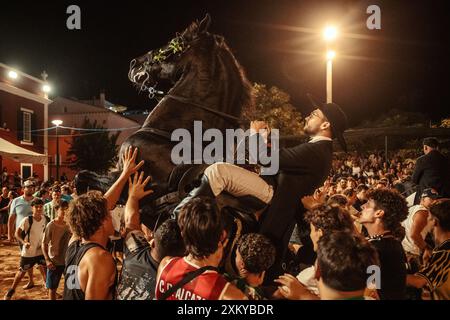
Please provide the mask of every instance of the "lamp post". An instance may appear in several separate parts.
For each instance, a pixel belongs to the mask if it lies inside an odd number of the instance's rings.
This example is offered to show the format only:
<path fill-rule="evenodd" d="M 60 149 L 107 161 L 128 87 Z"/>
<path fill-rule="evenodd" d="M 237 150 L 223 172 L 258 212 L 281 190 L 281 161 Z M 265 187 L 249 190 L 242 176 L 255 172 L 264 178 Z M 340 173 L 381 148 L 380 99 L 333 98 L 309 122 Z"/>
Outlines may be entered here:
<path fill-rule="evenodd" d="M 327 61 L 326 72 L 326 99 L 327 103 L 332 103 L 332 61 L 336 55 L 335 51 L 329 49 L 330 45 L 329 44 L 336 39 L 337 35 L 337 30 L 336 28 L 331 26 L 327 26 L 324 30 L 323 34 L 324 38 L 327 43 L 327 52 L 326 57 Z"/>
<path fill-rule="evenodd" d="M 56 126 L 56 179 L 58 182 L 59 178 L 59 168 L 60 164 L 59 149 L 59 139 L 58 130 L 59 126 L 64 122 L 61 120 L 54 120 L 53 119 L 52 124 Z"/>
<path fill-rule="evenodd" d="M 327 52 L 327 56 L 326 79 L 326 97 L 327 103 L 332 103 L 332 61 L 336 54 L 335 51 L 331 50 Z"/>

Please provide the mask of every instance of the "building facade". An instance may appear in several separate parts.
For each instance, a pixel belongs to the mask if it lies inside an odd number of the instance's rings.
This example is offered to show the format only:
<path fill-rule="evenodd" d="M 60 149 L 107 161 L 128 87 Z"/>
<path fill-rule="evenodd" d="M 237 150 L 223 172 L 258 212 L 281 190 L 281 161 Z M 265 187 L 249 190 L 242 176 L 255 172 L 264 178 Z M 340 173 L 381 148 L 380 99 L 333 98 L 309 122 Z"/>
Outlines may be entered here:
<path fill-rule="evenodd" d="M 68 179 L 72 179 L 77 172 L 69 167 L 70 163 L 70 159 L 67 153 L 71 145 L 73 135 L 78 134 L 77 130 L 63 129 L 68 127 L 73 128 L 80 128 L 86 118 L 91 122 L 95 121 L 104 128 L 112 130 L 111 133 L 120 132 L 117 141 L 117 145 L 121 145 L 124 140 L 140 128 L 141 124 L 134 120 L 121 115 L 121 114 L 110 110 L 111 103 L 106 100 L 103 94 L 98 99 L 87 101 L 82 101 L 59 97 L 55 97 L 49 108 L 49 112 L 48 127 L 54 127 L 52 121 L 57 120 L 61 120 L 62 124 L 57 137 L 56 134 L 56 128 L 49 131 L 49 146 L 48 151 L 49 155 L 49 177 L 56 177 L 56 160 L 57 138 L 59 142 L 60 163 L 59 172 L 60 177 L 64 174 Z"/>
<path fill-rule="evenodd" d="M 41 181 L 48 179 L 48 137 L 47 133 L 48 113 L 48 107 L 51 102 L 46 92 L 49 88 L 47 82 L 15 69 L 0 62 L 0 134 L 1 152 L 0 156 L 2 172 L 6 172 L 8 176 L 7 180 L 10 185 L 19 184 L 25 179 L 34 175 Z M 22 181 L 18 182 L 17 176 L 18 174 Z M 5 182 L 4 173 L 1 184 Z"/>

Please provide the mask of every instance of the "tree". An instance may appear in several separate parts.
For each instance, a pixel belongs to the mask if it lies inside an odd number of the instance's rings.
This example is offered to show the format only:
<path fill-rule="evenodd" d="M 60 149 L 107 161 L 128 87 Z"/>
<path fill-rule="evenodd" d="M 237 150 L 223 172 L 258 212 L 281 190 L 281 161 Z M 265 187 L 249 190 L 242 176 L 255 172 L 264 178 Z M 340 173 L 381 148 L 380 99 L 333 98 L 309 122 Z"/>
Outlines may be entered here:
<path fill-rule="evenodd" d="M 443 119 L 441 122 L 440 128 L 441 127 L 446 128 L 450 128 L 450 118 L 445 118 L 447 119 Z"/>
<path fill-rule="evenodd" d="M 71 157 L 69 167 L 76 170 L 89 170 L 101 174 L 105 173 L 116 163 L 118 156 L 118 147 L 116 144 L 120 131 L 114 134 L 110 134 L 106 131 L 102 131 L 103 127 L 97 124 L 97 120 L 91 123 L 86 117 L 82 126 L 82 128 L 89 130 L 80 132 L 79 136 L 74 136 L 67 154 Z"/>
<path fill-rule="evenodd" d="M 427 127 L 429 124 L 429 120 L 424 114 L 417 112 L 404 111 L 399 109 L 394 108 L 385 113 L 374 120 L 365 120 L 362 124 L 357 127 L 362 128 L 369 128 L 392 127 Z"/>
<path fill-rule="evenodd" d="M 300 113 L 290 102 L 290 98 L 289 94 L 274 86 L 267 88 L 265 84 L 254 83 L 254 105 L 244 109 L 243 114 L 244 118 L 249 121 L 258 120 L 263 120 L 267 122 L 271 128 L 279 129 L 281 135 L 303 135 L 303 120 Z"/>

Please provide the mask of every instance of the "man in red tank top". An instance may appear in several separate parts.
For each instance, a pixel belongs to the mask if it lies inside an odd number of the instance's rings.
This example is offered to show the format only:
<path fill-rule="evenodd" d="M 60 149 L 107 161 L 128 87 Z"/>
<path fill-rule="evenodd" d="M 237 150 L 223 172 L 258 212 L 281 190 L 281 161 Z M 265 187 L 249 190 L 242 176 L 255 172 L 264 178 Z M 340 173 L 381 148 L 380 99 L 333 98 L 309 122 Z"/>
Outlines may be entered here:
<path fill-rule="evenodd" d="M 217 267 L 221 261 L 226 240 L 226 234 L 222 217 L 213 199 L 197 196 L 184 205 L 179 214 L 178 221 L 186 247 L 187 256 L 179 258 L 167 257 L 161 261 L 158 272 L 155 298 L 160 299 L 166 291 L 183 279 L 187 273 L 194 271 L 202 267 L 208 266 Z M 207 270 L 174 292 L 167 300 L 242 300 L 246 299 L 245 295 L 215 270 Z"/>

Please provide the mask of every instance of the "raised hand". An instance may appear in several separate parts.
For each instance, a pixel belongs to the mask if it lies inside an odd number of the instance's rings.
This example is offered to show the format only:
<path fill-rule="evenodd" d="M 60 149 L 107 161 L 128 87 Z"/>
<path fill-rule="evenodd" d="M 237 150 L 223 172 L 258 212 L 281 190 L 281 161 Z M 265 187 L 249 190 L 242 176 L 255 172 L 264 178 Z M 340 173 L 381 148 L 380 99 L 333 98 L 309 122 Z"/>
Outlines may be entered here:
<path fill-rule="evenodd" d="M 138 149 L 139 148 L 134 148 L 134 151 L 132 146 L 129 146 L 126 151 L 122 153 L 122 159 L 123 167 L 122 174 L 124 174 L 129 177 L 130 176 L 141 168 L 144 163 L 144 160 L 141 160 L 136 166 L 135 162 L 137 157 Z"/>
<path fill-rule="evenodd" d="M 152 193 L 153 193 L 153 190 L 149 190 L 145 191 L 144 189 L 151 179 L 149 175 L 143 182 L 144 172 L 139 173 L 135 172 L 133 179 L 129 178 L 129 189 L 128 193 L 129 197 L 135 200 L 139 200 Z"/>

